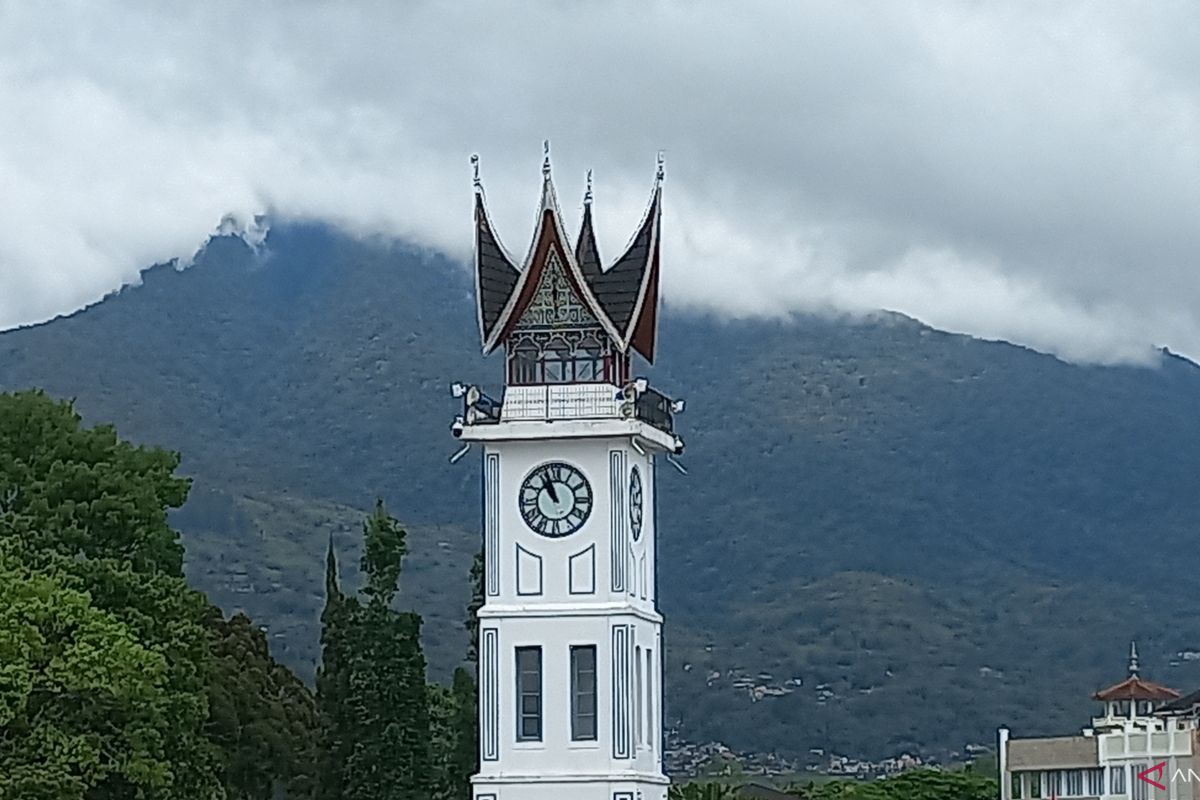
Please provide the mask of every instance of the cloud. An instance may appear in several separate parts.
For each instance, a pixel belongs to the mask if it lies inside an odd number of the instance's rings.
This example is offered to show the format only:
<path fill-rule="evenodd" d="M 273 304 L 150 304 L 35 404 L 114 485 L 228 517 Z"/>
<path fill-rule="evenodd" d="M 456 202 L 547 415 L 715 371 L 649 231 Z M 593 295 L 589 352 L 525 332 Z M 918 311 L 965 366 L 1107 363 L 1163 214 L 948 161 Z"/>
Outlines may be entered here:
<path fill-rule="evenodd" d="M 718 3 L 289 3 L 127 4 L 99 1 L 60 10 L 37 4 L 0 5 L 0 328 L 31 322 L 73 310 L 136 278 L 140 267 L 189 254 L 227 217 L 321 218 L 356 232 L 399 236 L 465 259 L 470 251 L 469 153 L 479 151 L 494 216 L 509 249 L 522 253 L 531 231 L 543 137 L 554 142 L 555 172 L 566 214 L 575 217 L 586 167 L 596 169 L 596 209 L 602 251 L 613 256 L 643 211 L 657 149 L 667 153 L 664 292 L 668 302 L 740 315 L 885 308 L 910 314 L 938 327 L 1012 340 L 1083 362 L 1145 362 L 1156 344 L 1200 358 L 1200 57 L 1195 48 L 1200 12 L 1184 2 L 1136 9 L 1107 4 L 748 3 L 734 11 Z"/>

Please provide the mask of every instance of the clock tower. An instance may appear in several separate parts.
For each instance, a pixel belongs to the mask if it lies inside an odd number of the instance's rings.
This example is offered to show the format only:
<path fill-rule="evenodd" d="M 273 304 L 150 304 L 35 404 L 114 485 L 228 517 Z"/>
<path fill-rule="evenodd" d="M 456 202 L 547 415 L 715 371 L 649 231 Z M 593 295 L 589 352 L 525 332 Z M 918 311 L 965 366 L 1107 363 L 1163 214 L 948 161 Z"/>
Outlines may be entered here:
<path fill-rule="evenodd" d="M 484 355 L 502 350 L 507 378 L 499 400 L 475 386 L 454 385 L 465 406 L 451 429 L 464 443 L 455 460 L 477 443 L 483 459 L 484 604 L 479 612 L 478 662 L 480 771 L 473 779 L 473 800 L 666 800 L 668 783 L 662 767 L 662 622 L 657 603 L 656 466 L 683 451 L 672 420 L 682 407 L 631 373 L 633 360 L 653 361 L 657 334 L 662 166 L 660 159 L 646 213 L 622 255 L 602 267 L 592 226 L 590 175 L 579 236 L 571 247 L 556 198 L 547 150 L 540 202 L 529 252 L 519 263 L 503 248 L 490 220 L 475 157 L 475 271 L 478 321 Z"/>

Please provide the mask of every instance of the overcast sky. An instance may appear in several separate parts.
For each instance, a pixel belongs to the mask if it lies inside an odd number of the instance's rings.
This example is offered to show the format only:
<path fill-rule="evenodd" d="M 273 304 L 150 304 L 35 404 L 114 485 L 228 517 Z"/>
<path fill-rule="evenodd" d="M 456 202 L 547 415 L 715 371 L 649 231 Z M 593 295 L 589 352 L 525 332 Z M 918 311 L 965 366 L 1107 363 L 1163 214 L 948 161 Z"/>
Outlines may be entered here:
<path fill-rule="evenodd" d="M 130 281 L 148 264 L 191 255 L 226 215 L 319 218 L 359 233 L 402 237 L 465 259 L 471 254 L 469 153 L 478 151 L 493 213 L 508 249 L 525 253 L 537 198 L 542 138 L 552 139 L 555 174 L 570 229 L 577 225 L 584 172 L 593 167 L 601 252 L 611 258 L 632 231 L 647 199 L 658 149 L 666 151 L 664 291 L 668 304 L 746 316 L 808 310 L 897 310 L 941 328 L 1023 343 L 1074 361 L 1145 361 L 1156 344 L 1200 358 L 1200 5 L 1185 2 L 1065 4 L 997 2 L 523 3 L 35 3 L 0 0 L 0 328 L 42 320 L 79 307 Z"/>

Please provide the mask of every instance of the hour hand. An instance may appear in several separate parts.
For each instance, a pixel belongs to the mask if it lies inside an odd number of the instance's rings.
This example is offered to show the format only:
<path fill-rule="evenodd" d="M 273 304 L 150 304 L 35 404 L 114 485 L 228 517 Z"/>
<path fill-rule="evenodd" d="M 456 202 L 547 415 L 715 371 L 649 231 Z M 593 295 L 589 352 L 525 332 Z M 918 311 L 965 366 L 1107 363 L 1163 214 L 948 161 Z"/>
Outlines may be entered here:
<path fill-rule="evenodd" d="M 552 501 L 557 505 L 559 502 L 559 498 L 556 491 L 553 481 L 547 481 L 546 486 L 549 495 Z"/>

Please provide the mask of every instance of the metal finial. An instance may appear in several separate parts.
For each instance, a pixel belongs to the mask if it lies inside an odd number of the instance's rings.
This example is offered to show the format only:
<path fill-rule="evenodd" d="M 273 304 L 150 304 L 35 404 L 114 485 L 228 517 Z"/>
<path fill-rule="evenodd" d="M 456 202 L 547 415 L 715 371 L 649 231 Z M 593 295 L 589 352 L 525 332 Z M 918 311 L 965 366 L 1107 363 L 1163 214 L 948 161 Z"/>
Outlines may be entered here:
<path fill-rule="evenodd" d="M 1129 672 L 1131 677 L 1138 677 L 1139 667 L 1138 655 L 1135 641 L 1131 641 L 1130 651 Z"/>
<path fill-rule="evenodd" d="M 662 181 L 664 177 L 664 157 L 665 151 L 659 150 L 657 154 L 657 163 L 656 180 Z"/>
<path fill-rule="evenodd" d="M 477 188 L 481 187 L 479 160 L 478 154 L 472 154 L 470 157 L 470 162 L 473 168 L 473 185 Z"/>
<path fill-rule="evenodd" d="M 592 170 L 588 168 L 586 175 L 586 188 L 584 198 L 584 204 L 587 205 L 591 203 L 593 198 L 593 189 L 592 191 L 593 181 Z"/>
<path fill-rule="evenodd" d="M 550 163 L 550 142 L 547 138 L 543 143 L 544 150 L 543 173 L 547 179 L 550 175 L 551 168 Z"/>

